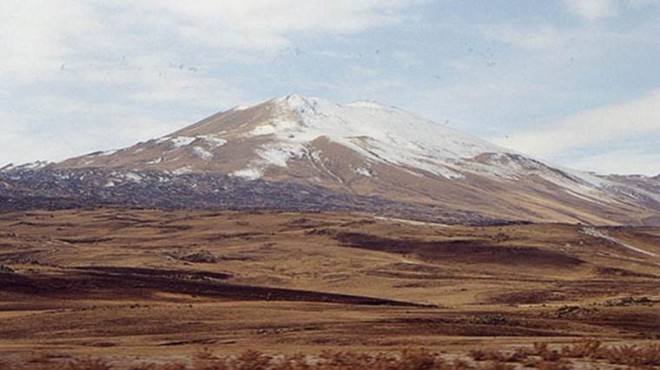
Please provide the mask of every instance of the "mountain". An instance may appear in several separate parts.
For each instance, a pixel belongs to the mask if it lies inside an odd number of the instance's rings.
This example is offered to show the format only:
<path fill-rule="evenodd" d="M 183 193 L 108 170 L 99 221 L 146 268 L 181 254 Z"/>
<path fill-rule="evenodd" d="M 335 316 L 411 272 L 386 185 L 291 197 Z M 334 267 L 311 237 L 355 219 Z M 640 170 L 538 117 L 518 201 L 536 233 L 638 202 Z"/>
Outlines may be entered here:
<path fill-rule="evenodd" d="M 365 101 L 342 105 L 319 99 L 289 95 L 249 107 L 238 107 L 214 115 L 166 136 L 110 152 L 98 152 L 64 161 L 35 171 L 74 171 L 100 169 L 124 173 L 161 172 L 173 176 L 225 176 L 229 179 L 277 184 L 294 184 L 359 198 L 379 199 L 386 203 L 411 205 L 427 211 L 434 208 L 482 216 L 488 219 L 605 224 L 659 224 L 660 192 L 657 179 L 647 178 L 635 181 L 614 176 L 606 177 L 552 166 L 530 157 L 462 133 L 396 108 Z M 114 182 L 106 182 L 104 186 L 113 186 Z"/>

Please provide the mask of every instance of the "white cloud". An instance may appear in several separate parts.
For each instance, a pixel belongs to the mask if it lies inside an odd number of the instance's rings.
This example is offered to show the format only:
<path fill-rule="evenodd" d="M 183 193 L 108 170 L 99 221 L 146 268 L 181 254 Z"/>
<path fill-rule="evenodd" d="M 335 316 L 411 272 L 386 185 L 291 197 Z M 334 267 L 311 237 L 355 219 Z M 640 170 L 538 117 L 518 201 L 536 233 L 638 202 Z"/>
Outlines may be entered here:
<path fill-rule="evenodd" d="M 581 17 L 591 22 L 614 16 L 618 13 L 618 0 L 563 0 L 567 10 L 571 13 Z"/>
<path fill-rule="evenodd" d="M 102 104 L 65 98 L 49 97 L 35 100 L 35 109 L 29 114 L 0 112 L 0 120 L 5 126 L 0 137 L 0 145 L 3 154 L 0 158 L 0 167 L 8 163 L 22 163 L 45 159 L 55 161 L 99 150 L 111 149 L 131 145 L 140 140 L 145 140 L 166 134 L 180 128 L 185 122 L 169 119 L 157 119 L 152 116 L 147 116 L 118 104 L 110 103 Z M 67 122 L 64 124 L 56 123 L 59 119 Z"/>
<path fill-rule="evenodd" d="M 590 146 L 603 145 L 613 140 L 624 140 L 628 138 L 643 135 L 660 135 L 660 88 L 637 100 L 598 108 L 575 114 L 533 130 L 511 134 L 505 139 L 500 138 L 492 139 L 502 144 L 524 152 L 544 157 L 556 156 L 566 152 Z"/>
<path fill-rule="evenodd" d="M 0 164 L 41 159 L 59 159 L 91 150 L 130 144 L 134 141 L 159 135 L 211 112 L 254 99 L 252 94 L 241 90 L 241 82 L 254 77 L 249 74 L 217 73 L 222 63 L 242 61 L 241 68 L 248 70 L 246 65 L 263 63 L 264 56 L 285 49 L 295 38 L 350 34 L 402 21 L 401 9 L 415 0 L 356 0 L 352 1 L 296 0 L 202 0 L 191 2 L 168 0 L 148 0 L 136 2 L 96 0 L 3 0 L 0 4 L 0 94 L 0 145 L 3 149 Z"/>
<path fill-rule="evenodd" d="M 455 20 L 474 11 L 470 5 L 456 4 L 466 12 L 442 16 L 449 8 L 433 4 L 425 7 L 418 23 L 409 21 L 414 12 L 406 8 L 416 0 L 365 0 L 343 1 L 309 0 L 202 0 L 190 2 L 171 0 L 117 1 L 99 0 L 1 0 L 0 13 L 0 162 L 53 158 L 119 145 L 160 134 L 217 110 L 260 100 L 271 94 L 295 90 L 345 101 L 368 98 L 391 102 L 443 122 L 449 117 L 453 126 L 459 122 L 478 134 L 495 134 L 530 117 L 546 117 L 580 101 L 594 102 L 613 94 L 609 76 L 630 74 L 632 80 L 642 73 L 650 85 L 658 76 L 652 69 L 637 73 L 616 65 L 619 55 L 630 61 L 655 59 L 658 29 L 651 12 L 645 12 L 641 22 L 629 22 L 657 0 L 568 1 L 540 24 L 530 25 L 529 19 L 514 11 L 495 25 L 485 24 L 475 29 L 471 18 L 454 26 Z M 617 139 L 615 135 L 643 135 L 653 132 L 642 128 L 617 131 L 607 116 L 600 133 L 583 122 L 599 120 L 596 110 L 567 118 L 565 122 L 514 135 L 512 144 L 550 156 L 559 151 L 575 151 L 590 145 L 589 134 L 597 145 Z M 625 26 L 566 24 L 564 10 L 589 23 L 619 15 Z M 378 58 L 362 58 L 365 48 L 383 51 Z M 402 26 L 371 34 L 357 34 L 373 28 L 394 25 Z M 656 100 L 639 103 L 649 118 Z M 521 50 L 492 47 L 493 39 Z M 286 57 L 299 47 L 306 48 L 300 56 Z M 591 71 L 604 71 L 600 83 Z M 556 141 L 556 150 L 543 136 Z M 414 66 L 413 74 L 401 67 Z M 623 114 L 621 106 L 612 113 Z M 632 89 L 623 85 L 623 94 Z"/>
<path fill-rule="evenodd" d="M 414 0 L 361 0 L 332 2 L 321 0 L 268 0 L 230 1 L 202 0 L 191 2 L 183 2 L 176 0 L 148 0 L 137 2 L 118 2 L 74 0 L 47 1 L 41 0 L 5 0 L 0 3 L 0 84 L 9 85 L 40 83 L 55 81 L 63 83 L 74 76 L 77 84 L 96 84 L 107 86 L 131 84 L 142 78 L 144 87 L 163 88 L 148 70 L 162 76 L 169 62 L 178 64 L 187 59 L 203 63 L 195 69 L 210 69 L 219 61 L 205 58 L 212 55 L 222 61 L 237 60 L 252 63 L 263 61 L 263 53 L 285 49 L 294 37 L 312 37 L 329 34 L 349 34 L 375 27 L 399 22 L 402 18 L 400 9 L 415 2 Z M 202 73 L 195 75 L 178 73 L 173 78 L 177 86 L 167 93 L 171 96 L 182 90 L 175 88 L 209 84 L 200 82 Z M 142 91 L 138 96 L 164 96 L 164 91 Z M 227 83 L 209 78 L 209 82 L 218 82 L 217 90 L 228 89 Z M 75 76 L 65 73 L 76 69 Z"/>
<path fill-rule="evenodd" d="M 200 0 L 192 2 L 184 2 L 176 0 L 148 0 L 139 2 L 126 2 L 117 8 L 129 22 L 139 22 L 147 18 L 151 27 L 181 38 L 187 42 L 197 43 L 211 47 L 229 48 L 243 50 L 276 50 L 288 46 L 292 35 L 348 34 L 362 31 L 369 28 L 398 22 L 402 19 L 398 10 L 414 2 L 413 0 L 383 0 L 379 1 L 367 0 L 341 1 L 309 0 L 266 0 L 234 1 Z"/>
<path fill-rule="evenodd" d="M 482 33 L 486 38 L 496 40 L 515 47 L 528 50 L 546 50 L 565 46 L 566 42 L 568 38 L 554 27 L 547 25 L 542 26 L 536 29 L 520 29 L 509 24 L 482 27 Z"/>
<path fill-rule="evenodd" d="M 565 9 L 570 13 L 580 17 L 590 22 L 598 21 L 607 18 L 618 16 L 625 8 L 636 10 L 647 8 L 654 6 L 660 5 L 659 0 L 564 0 Z"/>
<path fill-rule="evenodd" d="M 27 0 L 4 0 L 0 5 L 0 78 L 10 78 L 15 80 L 45 78 L 45 74 L 57 71 L 71 51 L 71 47 L 66 40 L 73 35 L 84 32 L 94 27 L 94 16 L 91 10 L 83 2 L 75 0 L 49 1 Z"/>
<path fill-rule="evenodd" d="M 405 68 L 409 68 L 418 67 L 422 65 L 422 63 L 420 59 L 412 53 L 404 51 L 398 50 L 392 53 L 392 57 L 400 64 Z"/>
<path fill-rule="evenodd" d="M 373 79 L 381 75 L 381 71 L 375 68 L 367 67 L 360 65 L 350 65 L 348 74 L 353 78 L 362 79 Z"/>
<path fill-rule="evenodd" d="M 623 146 L 645 139 L 660 142 L 660 89 L 651 92 L 645 96 L 636 100 L 592 109 L 572 115 L 538 128 L 491 139 L 499 144 L 542 158 L 581 158 L 575 162 L 584 168 L 591 161 L 593 170 L 602 168 L 614 172 L 617 165 L 628 163 L 620 168 L 624 171 L 632 166 L 637 169 L 644 169 L 645 173 L 652 172 L 654 166 L 656 172 L 660 171 L 660 161 L 648 162 L 653 158 L 657 159 L 659 151 L 642 153 L 632 150 L 627 151 L 625 156 L 616 161 L 598 162 L 602 160 L 616 158 L 616 154 L 601 154 L 606 151 Z M 579 154 L 586 151 L 599 153 L 592 156 Z"/>
<path fill-rule="evenodd" d="M 650 176 L 654 176 L 660 174 L 660 151 L 647 151 L 634 148 L 625 149 L 609 151 L 592 155 L 588 155 L 575 159 L 568 160 L 567 165 L 580 170 L 596 172 L 602 174 L 642 174 Z"/>
<path fill-rule="evenodd" d="M 258 52 L 278 50 L 290 45 L 292 37 L 310 37 L 326 34 L 350 34 L 370 28 L 400 22 L 401 16 L 400 9 L 414 2 L 413 0 L 363 0 L 332 2 L 321 0 L 296 1 L 289 0 L 218 1 L 204 0 L 185 2 L 174 0 L 150 0 L 138 2 L 117 2 L 73 0 L 48 1 L 40 0 L 4 0 L 0 5 L 0 78 L 10 79 L 15 82 L 42 82 L 57 76 L 62 66 L 81 64 L 102 64 L 116 56 L 123 55 L 130 58 L 159 56 L 168 51 L 181 55 L 181 48 L 221 48 L 247 52 Z M 227 58 L 229 53 L 224 53 L 223 58 Z"/>

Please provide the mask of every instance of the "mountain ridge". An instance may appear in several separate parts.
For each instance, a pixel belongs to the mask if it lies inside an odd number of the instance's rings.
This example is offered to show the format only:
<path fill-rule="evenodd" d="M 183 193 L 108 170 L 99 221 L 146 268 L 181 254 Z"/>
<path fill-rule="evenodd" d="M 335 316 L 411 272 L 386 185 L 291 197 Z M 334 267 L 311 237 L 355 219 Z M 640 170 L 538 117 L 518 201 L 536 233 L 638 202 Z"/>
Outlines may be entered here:
<path fill-rule="evenodd" d="M 597 224 L 643 224 L 656 221 L 660 206 L 660 187 L 656 186 L 653 179 L 636 179 L 612 176 L 597 176 L 574 170 L 550 166 L 539 160 L 468 135 L 399 109 L 366 100 L 342 105 L 320 99 L 289 95 L 272 99 L 250 107 L 236 107 L 214 115 L 162 137 L 110 152 L 97 152 L 46 166 L 51 169 L 68 170 L 96 168 L 129 171 L 162 171 L 176 175 L 195 174 L 212 174 L 254 180 L 315 186 L 355 196 L 373 196 L 395 202 L 435 206 L 482 215 L 487 218 L 545 222 L 581 222 Z"/>

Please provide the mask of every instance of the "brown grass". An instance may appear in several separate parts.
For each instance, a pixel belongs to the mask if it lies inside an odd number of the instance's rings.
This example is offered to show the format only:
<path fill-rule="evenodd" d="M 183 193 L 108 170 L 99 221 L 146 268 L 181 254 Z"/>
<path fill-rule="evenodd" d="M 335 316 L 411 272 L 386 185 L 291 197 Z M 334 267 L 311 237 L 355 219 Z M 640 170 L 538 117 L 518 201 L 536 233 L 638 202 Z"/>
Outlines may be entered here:
<path fill-rule="evenodd" d="M 605 364 L 609 366 L 628 366 L 639 369 L 652 369 L 660 366 L 660 344 L 606 346 L 595 340 L 585 340 L 562 347 L 560 351 L 551 349 L 547 343 L 537 343 L 532 347 L 519 347 L 512 350 L 476 349 L 469 351 L 466 356 L 460 356 L 449 362 L 444 354 L 425 349 L 405 350 L 397 354 L 379 353 L 375 354 L 346 351 L 325 351 L 318 355 L 273 355 L 251 350 L 236 355 L 224 356 L 216 356 L 211 349 L 201 348 L 191 355 L 189 363 L 172 362 L 168 363 L 147 363 L 124 366 L 115 365 L 112 361 L 101 358 L 83 358 L 57 362 L 41 358 L 30 361 L 10 363 L 4 362 L 0 363 L 0 370 L 16 369 L 29 370 L 116 370 L 124 369 L 135 370 L 342 370 L 354 369 L 359 370 L 512 370 L 522 367 L 546 370 L 566 370 L 574 368 L 575 359 L 580 358 L 582 363 L 588 363 L 599 367 Z"/>
<path fill-rule="evenodd" d="M 631 345 L 624 345 L 607 348 L 599 352 L 602 357 L 610 363 L 620 365 L 625 365 L 643 367 L 656 367 L 660 366 L 660 343 L 655 343 L 647 346 Z"/>
<path fill-rule="evenodd" d="M 375 219 L 367 215 L 278 213 L 200 212 L 101 209 L 85 211 L 37 212 L 0 215 L 0 360 L 6 369 L 136 369 L 271 368 L 275 369 L 408 368 L 439 368 L 462 369 L 522 367 L 557 369 L 585 363 L 608 369 L 627 366 L 656 367 L 658 350 L 637 344 L 660 339 L 660 316 L 653 304 L 659 300 L 656 258 L 618 258 L 626 251 L 613 251 L 611 245 L 588 240 L 574 225 L 516 225 L 485 227 L 419 225 Z M 660 254 L 660 229 L 622 228 L 628 243 Z M 559 253 L 585 262 L 547 266 L 544 257 Z M 205 250 L 216 258 L 183 262 L 178 257 Z M 593 340 L 567 344 L 565 338 L 588 338 Z M 526 263 L 510 264 L 510 255 Z M 402 352 L 403 347 L 431 349 Z M 354 236 L 348 240 L 337 240 L 337 235 Z M 555 343 L 530 346 L 533 341 Z M 199 346 L 211 346 L 191 354 Z M 599 341 L 628 345 L 613 346 Z"/>

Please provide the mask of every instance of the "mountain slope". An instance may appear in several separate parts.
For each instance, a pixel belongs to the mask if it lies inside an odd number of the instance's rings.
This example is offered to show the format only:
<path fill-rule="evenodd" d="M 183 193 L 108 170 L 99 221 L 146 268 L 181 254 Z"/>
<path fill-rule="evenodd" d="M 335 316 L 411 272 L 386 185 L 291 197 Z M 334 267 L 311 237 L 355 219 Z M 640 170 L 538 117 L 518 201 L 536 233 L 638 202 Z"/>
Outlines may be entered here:
<path fill-rule="evenodd" d="M 639 224 L 655 222 L 660 206 L 660 196 L 654 187 L 635 186 L 617 179 L 599 177 L 576 171 L 555 168 L 534 159 L 421 118 L 396 108 L 383 106 L 370 101 L 341 105 L 319 99 L 291 95 L 271 100 L 249 108 L 236 108 L 217 114 L 169 135 L 113 152 L 101 152 L 67 160 L 52 167 L 59 169 L 101 168 L 131 170 L 168 171 L 175 174 L 196 173 L 224 174 L 250 180 L 256 179 L 319 186 L 335 191 L 358 195 L 375 196 L 399 202 L 438 205 L 452 209 L 482 214 L 488 217 L 534 221 L 582 222 L 600 224 L 626 223 Z"/>

